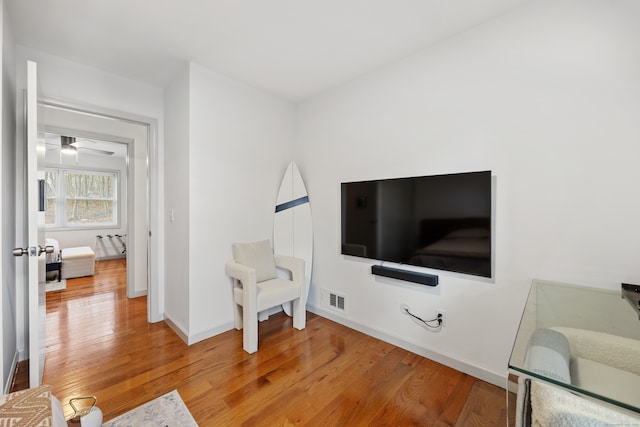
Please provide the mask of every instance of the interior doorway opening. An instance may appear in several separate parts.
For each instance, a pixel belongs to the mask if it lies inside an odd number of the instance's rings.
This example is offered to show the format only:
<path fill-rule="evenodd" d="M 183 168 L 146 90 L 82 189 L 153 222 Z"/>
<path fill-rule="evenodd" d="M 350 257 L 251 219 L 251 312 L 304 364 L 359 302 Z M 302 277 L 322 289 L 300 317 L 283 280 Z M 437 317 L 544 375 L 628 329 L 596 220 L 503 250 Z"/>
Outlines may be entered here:
<path fill-rule="evenodd" d="M 120 250 L 125 257 L 127 268 L 127 297 L 132 298 L 147 295 L 147 317 L 150 322 L 161 321 L 159 305 L 150 303 L 157 300 L 158 286 L 150 286 L 152 276 L 151 267 L 157 255 L 150 252 L 151 226 L 150 208 L 152 191 L 150 179 L 155 175 L 149 169 L 158 163 L 151 155 L 155 150 L 155 121 L 128 117 L 111 112 L 103 112 L 52 101 L 44 101 L 41 106 L 45 131 L 52 136 L 50 158 L 57 158 L 66 165 L 60 169 L 82 170 L 82 160 L 92 159 L 94 165 L 120 157 L 123 162 L 123 166 L 96 167 L 100 172 L 111 173 L 124 185 L 117 189 L 121 196 L 120 217 L 115 219 L 113 224 L 105 227 L 86 228 L 86 233 L 76 233 L 77 239 L 83 239 L 95 251 L 97 260 L 115 257 L 114 251 Z M 62 145 L 71 141 L 77 154 L 65 158 L 62 153 Z M 54 227 L 50 233 L 64 233 L 70 229 L 64 227 L 58 228 Z M 79 245 L 80 240 L 69 242 Z"/>

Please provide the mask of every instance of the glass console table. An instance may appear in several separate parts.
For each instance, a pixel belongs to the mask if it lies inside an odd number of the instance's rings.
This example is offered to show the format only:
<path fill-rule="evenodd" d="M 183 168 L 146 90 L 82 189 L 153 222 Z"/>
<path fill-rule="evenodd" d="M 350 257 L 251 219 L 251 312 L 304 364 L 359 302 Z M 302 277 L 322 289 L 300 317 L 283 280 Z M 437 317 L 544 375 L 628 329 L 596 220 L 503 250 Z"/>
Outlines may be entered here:
<path fill-rule="evenodd" d="M 533 280 L 509 362 L 509 375 L 540 381 L 581 396 L 640 419 L 640 320 L 634 307 L 622 296 L 623 292 L 584 287 L 538 280 Z M 555 367 L 540 367 L 540 363 L 563 359 L 553 357 L 564 352 L 553 348 L 558 337 L 568 345 L 564 347 L 569 354 L 564 372 L 559 374 Z"/>

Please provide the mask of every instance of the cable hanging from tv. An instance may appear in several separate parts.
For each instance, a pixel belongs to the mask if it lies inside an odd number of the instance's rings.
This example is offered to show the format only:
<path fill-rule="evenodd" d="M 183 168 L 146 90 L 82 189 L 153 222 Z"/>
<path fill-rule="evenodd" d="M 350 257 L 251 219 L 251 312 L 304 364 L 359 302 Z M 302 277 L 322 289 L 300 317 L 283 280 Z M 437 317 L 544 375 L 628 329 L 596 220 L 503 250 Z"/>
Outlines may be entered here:
<path fill-rule="evenodd" d="M 442 328 L 442 315 L 438 314 L 434 319 L 425 320 L 418 316 L 412 313 L 409 308 L 406 304 L 401 304 L 401 311 L 411 317 L 415 320 L 426 326 L 431 329 L 438 330 Z M 431 324 L 436 321 L 435 325 Z"/>

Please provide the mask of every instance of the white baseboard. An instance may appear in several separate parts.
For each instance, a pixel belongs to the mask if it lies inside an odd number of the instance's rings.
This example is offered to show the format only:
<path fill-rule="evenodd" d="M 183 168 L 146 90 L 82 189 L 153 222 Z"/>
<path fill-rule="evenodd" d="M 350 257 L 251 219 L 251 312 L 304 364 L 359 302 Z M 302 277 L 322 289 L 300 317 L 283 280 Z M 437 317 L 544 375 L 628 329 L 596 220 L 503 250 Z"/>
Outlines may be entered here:
<path fill-rule="evenodd" d="M 234 322 L 227 323 L 195 333 L 191 335 L 186 334 L 186 332 L 179 328 L 180 332 L 176 330 L 169 319 L 165 319 L 170 327 L 189 345 L 196 343 L 220 334 L 228 331 L 235 328 Z M 275 314 L 281 311 L 283 311 L 281 306 L 277 306 L 267 310 L 269 316 Z"/>
<path fill-rule="evenodd" d="M 186 331 L 176 322 L 175 322 L 168 316 L 167 316 L 165 312 L 164 321 L 184 342 L 188 344 L 188 335 Z"/>
<path fill-rule="evenodd" d="M 313 313 L 326 318 L 340 324 L 409 351 L 457 370 L 497 386 L 504 389 L 506 385 L 506 368 L 504 374 L 495 372 L 479 366 L 469 361 L 437 351 L 422 347 L 397 337 L 354 322 L 342 317 L 331 311 L 308 303 L 307 310 Z"/>
<path fill-rule="evenodd" d="M 191 335 L 180 325 L 165 314 L 164 321 L 187 345 L 191 345 L 230 330 L 234 327 L 233 323 L 225 324 Z"/>
<path fill-rule="evenodd" d="M 148 291 L 145 289 L 146 290 L 136 291 L 131 295 L 127 295 L 127 298 L 135 298 L 139 297 L 146 296 L 148 295 Z"/>
<path fill-rule="evenodd" d="M 190 336 L 189 337 L 187 342 L 188 346 L 212 337 L 228 331 L 234 328 L 234 323 L 228 323 L 196 333 Z"/>

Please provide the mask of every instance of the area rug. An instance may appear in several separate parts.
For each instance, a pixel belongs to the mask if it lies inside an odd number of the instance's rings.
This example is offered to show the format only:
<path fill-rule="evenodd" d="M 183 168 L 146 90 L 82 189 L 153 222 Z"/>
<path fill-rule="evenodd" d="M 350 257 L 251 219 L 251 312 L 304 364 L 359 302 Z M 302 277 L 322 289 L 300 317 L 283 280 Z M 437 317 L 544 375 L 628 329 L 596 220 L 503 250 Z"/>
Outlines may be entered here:
<path fill-rule="evenodd" d="M 103 427 L 171 427 L 175 426 L 186 427 L 197 427 L 198 425 L 191 414 L 176 390 L 144 404 L 103 424 Z"/>
<path fill-rule="evenodd" d="M 45 283 L 45 288 L 46 292 L 49 292 L 62 290 L 66 289 L 66 279 L 60 279 L 62 280 L 58 282 L 57 280 Z"/>

